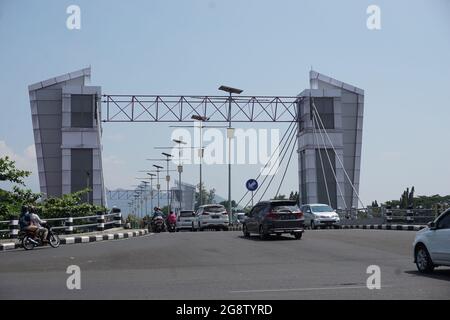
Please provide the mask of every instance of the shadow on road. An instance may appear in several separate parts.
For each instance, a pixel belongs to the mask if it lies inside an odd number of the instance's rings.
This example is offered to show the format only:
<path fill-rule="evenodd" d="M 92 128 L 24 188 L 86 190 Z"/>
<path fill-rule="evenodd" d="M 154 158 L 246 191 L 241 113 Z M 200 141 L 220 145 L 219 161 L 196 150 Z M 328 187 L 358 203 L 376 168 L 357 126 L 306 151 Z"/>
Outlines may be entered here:
<path fill-rule="evenodd" d="M 285 236 L 269 236 L 266 240 L 262 240 L 257 236 L 244 237 L 243 235 L 237 237 L 245 240 L 258 241 L 264 242 L 269 241 L 286 241 L 297 240 L 292 236 L 293 237 Z"/>
<path fill-rule="evenodd" d="M 424 277 L 441 280 L 450 281 L 450 269 L 446 268 L 448 269 L 435 269 L 433 273 L 425 274 L 426 273 L 421 273 L 418 271 L 405 271 L 405 273 L 418 276 Z"/>

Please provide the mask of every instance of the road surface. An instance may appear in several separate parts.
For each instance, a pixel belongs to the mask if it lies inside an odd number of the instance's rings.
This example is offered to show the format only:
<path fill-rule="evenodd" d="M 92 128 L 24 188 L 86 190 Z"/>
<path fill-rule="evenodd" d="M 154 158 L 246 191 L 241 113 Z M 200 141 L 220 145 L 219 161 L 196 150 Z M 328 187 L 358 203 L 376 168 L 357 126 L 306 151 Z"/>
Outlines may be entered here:
<path fill-rule="evenodd" d="M 256 237 L 249 239 L 243 238 L 241 232 L 186 232 L 155 234 L 131 239 L 62 246 L 56 249 L 46 247 L 27 252 L 20 250 L 0 252 L 0 299 L 232 299 L 448 299 L 450 295 L 450 268 L 438 268 L 432 276 L 418 274 L 412 260 L 411 245 L 415 232 L 371 230 L 308 230 L 300 241 L 288 236 L 263 242 Z M 67 290 L 66 281 L 69 276 L 66 272 L 68 265 L 78 265 L 81 270 L 81 290 Z M 366 287 L 367 267 L 375 264 L 381 268 L 381 289 L 370 290 Z"/>

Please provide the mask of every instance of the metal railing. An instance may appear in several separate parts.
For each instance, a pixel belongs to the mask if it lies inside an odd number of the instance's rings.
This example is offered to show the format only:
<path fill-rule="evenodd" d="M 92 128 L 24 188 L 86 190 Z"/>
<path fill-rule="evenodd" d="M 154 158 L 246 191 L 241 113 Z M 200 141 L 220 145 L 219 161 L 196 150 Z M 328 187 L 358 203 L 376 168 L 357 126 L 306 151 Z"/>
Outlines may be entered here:
<path fill-rule="evenodd" d="M 115 212 L 107 214 L 99 213 L 95 215 L 76 217 L 50 218 L 45 219 L 53 230 L 63 230 L 65 234 L 77 233 L 78 230 L 89 231 L 101 231 L 115 227 L 119 227 L 123 225 L 121 212 Z M 0 221 L 0 238 L 17 238 L 19 231 L 19 222 L 18 217 L 15 217 L 10 220 Z M 8 229 L 4 228 L 4 224 L 8 226 Z"/>
<path fill-rule="evenodd" d="M 357 208 L 346 210 L 336 210 L 342 220 L 351 220 L 374 219 L 378 219 L 383 221 L 383 223 L 389 224 L 389 223 L 420 224 L 424 225 L 435 219 L 439 213 L 433 209 L 425 209 L 421 208 L 409 209 L 404 209 L 385 207 L 379 207 Z"/>

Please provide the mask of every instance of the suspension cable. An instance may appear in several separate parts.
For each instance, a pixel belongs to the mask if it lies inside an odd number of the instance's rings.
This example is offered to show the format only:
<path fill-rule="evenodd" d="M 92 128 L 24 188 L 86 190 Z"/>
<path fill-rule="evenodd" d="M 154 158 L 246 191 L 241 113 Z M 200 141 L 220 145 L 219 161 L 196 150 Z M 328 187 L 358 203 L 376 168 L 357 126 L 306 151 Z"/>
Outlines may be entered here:
<path fill-rule="evenodd" d="M 321 153 L 321 151 L 319 143 L 316 132 L 316 126 L 315 119 L 313 116 L 313 134 L 316 141 L 318 150 L 317 150 L 320 159 L 322 172 L 325 184 L 326 191 L 328 202 L 328 203 L 331 207 L 331 200 L 329 192 L 327 179 L 325 173 L 324 165 Z"/>
<path fill-rule="evenodd" d="M 261 184 L 261 185 L 256 191 L 253 196 L 259 193 L 260 190 L 262 190 L 262 187 L 265 183 L 268 178 L 271 174 L 273 167 L 271 167 L 268 174 L 265 176 Z M 282 149 L 278 155 L 277 159 L 281 158 L 280 157 L 280 154 L 283 154 L 282 158 L 283 156 L 284 158 L 285 151 L 290 144 L 290 142 L 288 145 L 287 141 L 283 144 Z M 296 127 L 295 126 L 290 130 L 290 134 L 287 136 L 290 137 L 290 135 L 296 131 Z M 263 195 L 263 197 L 265 193 L 270 185 L 271 182 L 273 181 L 274 175 L 272 175 L 271 179 L 269 182 L 269 184 L 265 191 Z M 245 206 L 246 207 L 248 206 L 251 201 L 251 199 L 250 199 Z M 282 161 L 281 159 L 280 164 Z M 295 135 L 296 134 L 292 135 L 295 136 Z M 292 137 L 291 140 L 292 142 Z"/>
<path fill-rule="evenodd" d="M 329 155 L 328 148 L 326 148 L 326 145 L 322 129 L 319 129 L 319 133 L 321 137 L 322 142 L 330 165 L 334 178 L 341 197 L 344 203 L 346 209 L 347 207 L 346 201 L 341 188 L 340 184 L 337 179 L 337 175 L 332 163 L 331 159 Z M 315 111 L 314 110 L 313 115 L 317 122 L 317 116 Z M 334 152 L 336 158 L 336 152 Z"/>
<path fill-rule="evenodd" d="M 287 163 L 281 180 L 275 196 L 275 198 L 277 197 L 280 190 L 282 184 L 283 184 L 287 171 L 288 170 L 291 159 L 296 146 L 296 145 L 294 142 L 292 149 Z"/>
<path fill-rule="evenodd" d="M 338 155 L 337 156 L 336 150 L 333 143 L 332 143 L 331 139 L 328 134 L 326 129 L 320 116 L 320 114 L 318 114 L 318 118 L 320 122 L 321 126 L 324 130 L 325 136 L 326 134 L 327 139 L 330 143 L 336 155 L 338 160 L 342 167 L 346 177 L 348 180 L 351 186 L 363 208 L 365 208 L 364 204 L 360 198 L 358 193 L 346 170 L 342 161 Z M 312 100 L 312 105 L 317 113 L 318 113 L 318 111 L 315 105 L 314 100 L 313 98 Z"/>
<path fill-rule="evenodd" d="M 281 158 L 280 164 L 281 164 L 285 157 L 287 153 L 288 149 L 289 149 L 292 142 L 296 136 L 296 134 L 293 134 L 291 137 L 291 138 L 288 145 L 285 149 L 284 154 L 282 156 L 282 160 Z M 266 193 L 272 182 L 275 177 L 275 174 L 273 174 L 269 182 L 269 183 L 260 198 L 259 200 L 260 202 Z M 295 127 L 292 129 L 296 129 Z"/>
<path fill-rule="evenodd" d="M 275 149 L 272 153 L 269 159 L 265 164 L 263 168 L 264 169 L 267 167 L 276 153 L 276 152 L 280 147 L 282 144 L 283 146 L 286 145 L 282 143 L 285 138 L 285 137 L 289 137 L 288 132 L 291 132 L 292 130 L 291 126 L 296 122 L 291 122 L 286 130 L 283 135 L 279 143 Z M 238 206 L 247 195 L 250 191 L 248 189 L 238 202 L 237 205 Z M 258 180 L 261 175 L 263 170 L 261 170 L 257 177 L 256 176 L 255 180 Z M 264 179 L 263 183 L 261 185 L 264 183 L 265 179 Z M 292 127 L 295 128 L 295 127 L 296 126 Z"/>

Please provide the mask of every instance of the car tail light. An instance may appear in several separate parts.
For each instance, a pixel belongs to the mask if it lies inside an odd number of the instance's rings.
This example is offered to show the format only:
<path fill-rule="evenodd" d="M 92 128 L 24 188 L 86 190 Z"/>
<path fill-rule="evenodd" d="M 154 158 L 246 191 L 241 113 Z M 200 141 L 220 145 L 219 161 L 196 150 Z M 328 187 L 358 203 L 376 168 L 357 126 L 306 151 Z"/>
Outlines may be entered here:
<path fill-rule="evenodd" d="M 296 217 L 298 219 L 302 219 L 304 217 L 303 212 L 299 211 L 294 213 L 296 214 Z"/>
<path fill-rule="evenodd" d="M 266 216 L 267 219 L 271 220 L 275 220 L 279 219 L 279 215 L 275 214 L 274 212 L 270 211 Z"/>
<path fill-rule="evenodd" d="M 209 213 L 207 212 L 203 212 L 202 215 L 209 215 Z"/>

